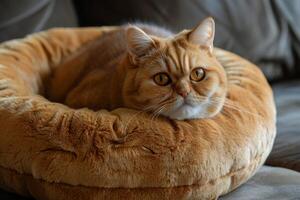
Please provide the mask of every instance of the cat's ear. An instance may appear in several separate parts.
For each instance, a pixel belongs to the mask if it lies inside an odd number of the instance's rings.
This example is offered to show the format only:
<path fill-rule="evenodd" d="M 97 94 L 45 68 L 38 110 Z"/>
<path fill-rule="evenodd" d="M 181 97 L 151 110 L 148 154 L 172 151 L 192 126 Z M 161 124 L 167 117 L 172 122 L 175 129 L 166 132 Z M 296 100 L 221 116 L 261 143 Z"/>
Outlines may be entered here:
<path fill-rule="evenodd" d="M 215 32 L 215 24 L 213 18 L 209 17 L 205 19 L 196 27 L 188 34 L 188 41 L 193 44 L 201 46 L 204 46 L 208 48 L 211 53 L 213 49 L 213 43 Z"/>
<path fill-rule="evenodd" d="M 155 43 L 151 38 L 151 37 L 144 32 L 144 31 L 139 28 L 135 26 L 131 26 L 127 28 L 126 33 L 127 42 L 128 50 L 131 56 L 132 56 L 135 58 L 141 57 L 145 55 L 151 49 L 155 47 Z"/>

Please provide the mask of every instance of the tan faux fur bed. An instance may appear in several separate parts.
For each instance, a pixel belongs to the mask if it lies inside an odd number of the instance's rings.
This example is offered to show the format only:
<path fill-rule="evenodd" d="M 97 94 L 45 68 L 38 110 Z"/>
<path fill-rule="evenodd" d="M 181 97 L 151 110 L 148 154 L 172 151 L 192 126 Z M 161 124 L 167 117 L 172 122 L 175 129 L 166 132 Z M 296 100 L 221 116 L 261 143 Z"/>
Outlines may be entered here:
<path fill-rule="evenodd" d="M 73 54 L 80 49 L 88 51 L 90 44 L 102 34 L 118 27 L 101 27 L 103 28 L 56 29 L 32 35 L 24 39 L 5 42 L 0 47 L 0 186 L 7 190 L 38 199 L 65 199 L 214 199 L 234 189 L 250 178 L 263 163 L 270 152 L 276 132 L 275 123 L 275 110 L 272 92 L 262 73 L 257 67 L 240 57 L 220 49 L 215 50 L 216 55 L 225 68 L 228 75 L 229 89 L 227 98 L 235 102 L 239 109 L 226 108 L 218 115 L 212 119 L 184 121 L 176 121 L 160 118 L 155 121 L 157 128 L 151 128 L 150 117 L 145 114 L 138 118 L 131 120 L 136 111 L 127 109 L 118 109 L 111 112 L 103 110 L 96 112 L 86 109 L 75 110 L 58 103 L 51 102 L 44 97 L 50 80 L 56 83 L 57 90 L 66 87 L 59 73 L 67 71 L 72 79 L 72 66 L 63 65 L 64 59 L 71 59 L 83 66 L 84 62 Z"/>

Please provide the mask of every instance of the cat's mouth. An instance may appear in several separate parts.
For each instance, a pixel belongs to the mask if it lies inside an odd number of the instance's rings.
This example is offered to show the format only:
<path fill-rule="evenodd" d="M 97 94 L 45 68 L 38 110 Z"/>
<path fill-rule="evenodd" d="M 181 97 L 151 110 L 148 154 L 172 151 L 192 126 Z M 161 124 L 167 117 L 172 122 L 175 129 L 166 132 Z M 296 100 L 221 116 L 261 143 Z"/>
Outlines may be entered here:
<path fill-rule="evenodd" d="M 165 116 L 169 117 L 173 119 L 181 120 L 190 118 L 194 118 L 197 117 L 202 110 L 202 106 L 197 106 L 189 104 L 191 103 L 187 103 L 183 102 L 180 106 L 172 107 L 174 108 L 166 112 L 162 113 Z"/>
<path fill-rule="evenodd" d="M 187 99 L 185 99 L 182 104 L 182 106 L 191 106 L 191 107 L 195 106 L 196 103 L 191 101 Z"/>
<path fill-rule="evenodd" d="M 186 97 L 188 98 L 183 98 L 182 101 L 182 105 L 180 106 L 189 106 L 193 107 L 198 106 L 198 105 L 203 103 L 204 102 L 200 102 L 192 99 L 192 98 Z"/>
<path fill-rule="evenodd" d="M 177 97 L 176 100 L 171 107 L 171 111 L 173 112 L 177 110 L 179 110 L 185 108 L 193 108 L 198 106 L 204 102 L 201 102 L 197 101 L 190 97 L 182 98 L 184 97 Z"/>
<path fill-rule="evenodd" d="M 208 100 L 201 101 L 197 101 L 195 98 L 191 97 L 183 98 L 179 97 L 174 103 L 171 107 L 171 108 L 162 112 L 162 115 L 169 117 L 173 119 L 181 120 L 186 119 L 198 118 L 202 118 L 203 111 L 206 109 L 206 102 Z"/>

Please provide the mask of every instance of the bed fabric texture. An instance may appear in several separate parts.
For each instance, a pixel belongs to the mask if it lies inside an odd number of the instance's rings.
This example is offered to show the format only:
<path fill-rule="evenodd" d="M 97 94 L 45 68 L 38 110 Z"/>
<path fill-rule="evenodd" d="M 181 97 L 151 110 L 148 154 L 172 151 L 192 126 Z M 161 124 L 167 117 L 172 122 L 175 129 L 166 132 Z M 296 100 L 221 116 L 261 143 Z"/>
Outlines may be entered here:
<path fill-rule="evenodd" d="M 121 108 L 110 112 L 102 110 L 96 112 L 86 109 L 73 110 L 61 104 L 49 101 L 42 96 L 47 94 L 46 87 L 49 80 L 59 79 L 61 73 L 69 73 L 71 79 L 84 64 L 77 52 L 88 51 L 93 42 L 103 35 L 119 27 L 103 27 L 101 28 L 71 29 L 56 29 L 32 35 L 22 40 L 16 40 L 3 43 L 0 48 L 0 186 L 7 190 L 39 199 L 118 199 L 122 198 L 135 199 L 213 199 L 234 189 L 249 179 L 264 162 L 271 150 L 276 132 L 275 123 L 275 110 L 272 91 L 260 70 L 249 62 L 231 53 L 219 49 L 215 49 L 215 54 L 226 70 L 229 84 L 228 99 L 236 104 L 239 109 L 224 108 L 222 113 L 212 119 L 183 121 L 177 121 L 160 118 L 151 123 L 151 117 L 145 114 L 132 120 L 137 111 Z M 60 90 L 67 87 L 61 79 L 61 86 L 54 89 Z M 70 59 L 75 61 L 69 65 L 64 65 L 64 61 Z M 155 128 L 151 127 L 155 123 Z"/>
<path fill-rule="evenodd" d="M 300 173 L 290 170 L 284 168 L 264 166 L 258 170 L 258 171 L 251 179 L 244 184 L 233 191 L 219 198 L 219 200 L 291 200 L 295 200 L 299 199 L 300 195 Z M 11 200 L 28 200 L 33 198 L 28 198 L 19 196 L 15 194 L 6 192 L 0 190 L 0 199 Z"/>

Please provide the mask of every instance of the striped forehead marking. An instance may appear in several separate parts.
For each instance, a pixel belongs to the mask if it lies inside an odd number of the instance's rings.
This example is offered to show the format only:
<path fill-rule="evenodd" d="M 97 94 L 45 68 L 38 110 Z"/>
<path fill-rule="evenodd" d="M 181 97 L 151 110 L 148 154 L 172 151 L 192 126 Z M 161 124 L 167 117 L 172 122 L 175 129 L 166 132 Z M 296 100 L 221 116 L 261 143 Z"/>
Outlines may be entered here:
<path fill-rule="evenodd" d="M 171 42 L 173 43 L 169 43 L 166 53 L 166 59 L 168 67 L 168 70 L 172 73 L 179 73 L 182 75 L 183 75 L 189 72 L 189 67 L 190 69 L 189 62 L 189 57 L 186 53 L 183 47 L 179 44 L 175 42 Z"/>

